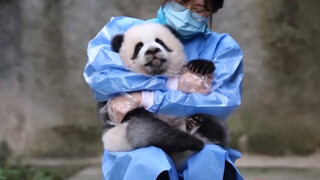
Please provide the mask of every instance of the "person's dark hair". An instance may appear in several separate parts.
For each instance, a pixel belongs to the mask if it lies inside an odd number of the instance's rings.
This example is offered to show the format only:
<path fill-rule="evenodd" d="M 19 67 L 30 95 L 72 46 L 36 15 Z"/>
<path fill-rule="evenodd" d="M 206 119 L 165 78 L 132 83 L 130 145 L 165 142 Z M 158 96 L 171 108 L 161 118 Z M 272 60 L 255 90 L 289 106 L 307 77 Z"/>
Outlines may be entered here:
<path fill-rule="evenodd" d="M 211 11 L 212 13 L 216 13 L 217 11 L 223 7 L 224 0 L 204 0 L 204 6 L 205 10 Z M 171 0 L 163 0 L 163 4 L 161 5 L 163 5 L 168 2 L 173 1 Z M 184 1 L 186 3 L 191 0 L 181 0 Z"/>

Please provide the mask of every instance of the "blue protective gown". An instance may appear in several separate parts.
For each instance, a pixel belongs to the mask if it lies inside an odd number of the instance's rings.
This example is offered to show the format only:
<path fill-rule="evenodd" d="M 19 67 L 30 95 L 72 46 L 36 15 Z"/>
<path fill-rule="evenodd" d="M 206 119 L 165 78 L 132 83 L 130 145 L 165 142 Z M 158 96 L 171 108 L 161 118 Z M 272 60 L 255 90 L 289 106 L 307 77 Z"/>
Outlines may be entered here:
<path fill-rule="evenodd" d="M 243 54 L 238 44 L 227 34 L 220 34 L 208 31 L 191 39 L 183 40 L 187 61 L 200 58 L 210 60 L 215 64 L 216 68 L 214 72 L 215 78 L 212 87 L 212 92 L 206 96 L 199 93 L 186 94 L 176 90 L 168 90 L 165 85 L 169 77 L 161 76 L 156 76 L 150 77 L 131 72 L 125 68 L 118 54 L 112 51 L 110 43 L 113 36 L 117 34 L 123 33 L 130 27 L 137 24 L 143 23 L 146 21 L 127 17 L 115 17 L 105 26 L 101 30 L 94 39 L 89 42 L 88 49 L 88 61 L 84 71 L 84 76 L 93 93 L 94 97 L 97 101 L 106 101 L 120 93 L 136 91 L 150 91 L 154 93 L 153 104 L 147 109 L 151 112 L 178 116 L 187 116 L 197 113 L 204 113 L 213 115 L 225 120 L 235 108 L 241 104 L 241 85 L 243 76 L 242 61 Z M 177 171 L 169 157 L 159 148 L 151 147 L 143 148 L 128 152 L 112 152 L 105 151 L 102 164 L 103 176 L 105 180 L 154 180 L 163 171 L 168 170 L 171 180 L 178 180 L 178 177 L 188 180 L 222 180 L 224 164 L 225 160 L 233 164 L 234 161 L 241 156 L 239 152 L 229 149 L 224 149 L 215 145 L 206 145 L 204 149 L 191 156 L 186 162 L 182 169 Z M 156 19 L 150 20 L 151 21 L 166 24 Z M 238 172 L 238 180 L 243 179 Z"/>

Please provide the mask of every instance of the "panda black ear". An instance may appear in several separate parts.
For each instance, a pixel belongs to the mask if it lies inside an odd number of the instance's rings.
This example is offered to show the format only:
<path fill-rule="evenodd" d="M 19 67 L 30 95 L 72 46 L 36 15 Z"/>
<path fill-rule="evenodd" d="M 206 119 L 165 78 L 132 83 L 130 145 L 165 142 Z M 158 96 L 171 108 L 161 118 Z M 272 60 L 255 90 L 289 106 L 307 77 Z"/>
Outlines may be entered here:
<path fill-rule="evenodd" d="M 179 38 L 179 36 L 176 30 L 169 26 L 170 25 L 165 25 L 165 27 L 169 29 L 174 35 L 176 38 Z"/>
<path fill-rule="evenodd" d="M 120 48 L 122 44 L 124 37 L 124 35 L 123 34 L 119 34 L 115 36 L 114 36 L 111 43 L 111 46 L 113 50 L 114 51 L 118 53 L 119 53 Z"/>

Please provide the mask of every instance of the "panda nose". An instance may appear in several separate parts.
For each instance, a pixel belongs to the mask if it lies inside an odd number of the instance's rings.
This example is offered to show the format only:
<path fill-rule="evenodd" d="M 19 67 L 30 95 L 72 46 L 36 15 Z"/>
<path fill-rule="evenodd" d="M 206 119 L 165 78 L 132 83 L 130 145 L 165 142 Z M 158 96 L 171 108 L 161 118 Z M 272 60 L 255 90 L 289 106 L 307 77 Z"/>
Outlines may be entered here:
<path fill-rule="evenodd" d="M 154 55 L 162 51 L 158 48 L 151 48 L 149 49 L 145 52 L 145 55 Z"/>

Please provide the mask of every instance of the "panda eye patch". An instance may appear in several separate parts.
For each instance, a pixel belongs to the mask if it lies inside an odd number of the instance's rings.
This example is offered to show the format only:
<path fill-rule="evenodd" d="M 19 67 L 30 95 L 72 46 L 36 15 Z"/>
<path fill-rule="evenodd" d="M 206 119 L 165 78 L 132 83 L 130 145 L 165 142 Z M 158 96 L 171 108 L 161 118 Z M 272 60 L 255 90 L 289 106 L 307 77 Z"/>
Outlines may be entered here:
<path fill-rule="evenodd" d="M 142 42 L 138 42 L 135 46 L 134 53 L 131 59 L 133 60 L 136 59 L 139 53 L 139 52 L 143 46 L 144 44 Z"/>
<path fill-rule="evenodd" d="M 164 47 L 168 52 L 172 52 L 172 51 L 163 41 L 158 38 L 156 38 L 155 41 L 157 43 Z"/>

